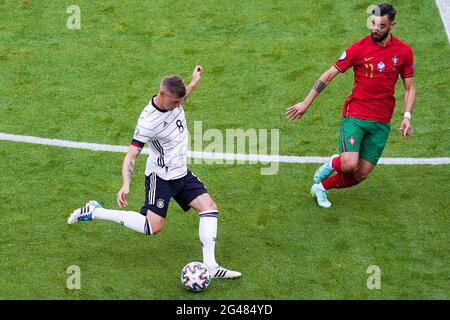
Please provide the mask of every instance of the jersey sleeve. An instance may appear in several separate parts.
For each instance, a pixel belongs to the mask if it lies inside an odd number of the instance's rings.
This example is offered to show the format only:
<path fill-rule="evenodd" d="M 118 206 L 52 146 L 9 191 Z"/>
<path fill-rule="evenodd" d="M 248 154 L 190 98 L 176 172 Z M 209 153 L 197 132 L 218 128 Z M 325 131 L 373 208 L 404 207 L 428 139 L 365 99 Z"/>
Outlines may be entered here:
<path fill-rule="evenodd" d="M 404 78 L 413 77 L 414 75 L 414 59 L 412 49 L 409 49 L 407 53 L 403 64 L 401 70 L 401 76 L 404 80 Z"/>
<path fill-rule="evenodd" d="M 146 143 L 153 137 L 154 133 L 154 132 L 150 127 L 149 129 L 149 124 L 145 122 L 144 118 L 139 118 L 133 137 L 132 141 L 131 141 L 130 145 L 139 148 L 143 148 L 145 144 Z"/>
<path fill-rule="evenodd" d="M 356 64 L 358 56 L 358 52 L 357 45 L 353 44 L 345 50 L 340 57 L 336 62 L 334 65 L 338 70 L 342 73 L 348 70 L 348 69 Z"/>

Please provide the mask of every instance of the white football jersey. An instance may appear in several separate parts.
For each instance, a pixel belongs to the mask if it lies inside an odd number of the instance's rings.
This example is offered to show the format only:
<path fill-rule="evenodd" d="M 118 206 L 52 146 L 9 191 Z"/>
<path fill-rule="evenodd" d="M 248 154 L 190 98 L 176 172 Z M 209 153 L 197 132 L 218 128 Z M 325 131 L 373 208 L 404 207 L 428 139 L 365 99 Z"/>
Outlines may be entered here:
<path fill-rule="evenodd" d="M 187 123 L 184 110 L 182 106 L 170 111 L 160 109 L 154 104 L 154 96 L 142 112 L 138 120 L 134 135 L 133 140 L 141 142 L 143 144 L 148 143 L 149 151 L 145 173 L 147 176 L 154 172 L 161 178 L 165 180 L 171 180 L 181 178 L 187 174 L 187 159 L 188 137 Z"/>

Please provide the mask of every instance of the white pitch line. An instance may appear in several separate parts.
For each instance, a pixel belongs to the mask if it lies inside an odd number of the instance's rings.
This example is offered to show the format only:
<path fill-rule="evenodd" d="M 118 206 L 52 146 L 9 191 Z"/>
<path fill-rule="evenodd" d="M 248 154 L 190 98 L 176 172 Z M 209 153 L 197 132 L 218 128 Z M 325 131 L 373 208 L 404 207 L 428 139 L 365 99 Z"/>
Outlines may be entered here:
<path fill-rule="evenodd" d="M 450 0 L 436 0 L 436 4 L 440 12 L 441 17 L 445 28 L 445 30 L 448 36 L 449 44 L 450 42 Z"/>
<path fill-rule="evenodd" d="M 329 157 L 309 156 L 294 156 L 272 155 L 216 153 L 193 151 L 188 151 L 188 157 L 198 159 L 239 161 L 269 163 L 267 162 L 292 163 L 301 163 L 305 164 L 318 163 L 324 163 Z M 126 153 L 129 146 L 122 146 L 70 141 L 67 140 L 42 138 L 38 137 L 3 133 L 0 133 L 0 140 L 7 141 L 54 146 L 97 151 L 116 152 Z M 450 164 L 450 157 L 437 157 L 435 158 L 381 158 L 378 164 L 397 165 L 446 165 Z M 148 150 L 144 149 L 142 153 L 148 154 Z"/>

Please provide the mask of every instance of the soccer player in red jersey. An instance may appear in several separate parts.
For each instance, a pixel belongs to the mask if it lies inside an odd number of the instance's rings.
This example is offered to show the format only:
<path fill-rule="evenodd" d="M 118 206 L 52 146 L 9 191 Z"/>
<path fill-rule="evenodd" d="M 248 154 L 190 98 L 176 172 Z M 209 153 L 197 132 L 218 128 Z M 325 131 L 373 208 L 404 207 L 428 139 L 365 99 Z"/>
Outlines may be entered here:
<path fill-rule="evenodd" d="M 395 24 L 396 11 L 391 4 L 383 3 L 374 7 L 371 18 L 371 34 L 348 47 L 342 54 L 338 61 L 327 71 L 320 78 L 303 101 L 289 108 L 286 114 L 289 120 L 300 119 L 311 105 L 314 100 L 332 80 L 337 75 L 344 72 L 352 66 L 355 76 L 354 85 L 351 95 L 345 100 L 342 119 L 339 132 L 339 146 L 340 154 L 335 154 L 314 173 L 311 194 L 317 198 L 318 206 L 326 208 L 332 207 L 327 198 L 327 190 L 335 188 L 344 188 L 353 186 L 366 179 L 376 165 L 381 155 L 390 131 L 390 123 L 395 106 L 394 92 L 398 76 L 402 78 L 405 90 L 404 97 L 404 116 L 400 128 L 403 136 L 411 136 L 411 115 L 415 101 L 416 93 L 413 81 L 414 69 L 414 62 L 412 48 L 392 35 L 392 30 Z"/>

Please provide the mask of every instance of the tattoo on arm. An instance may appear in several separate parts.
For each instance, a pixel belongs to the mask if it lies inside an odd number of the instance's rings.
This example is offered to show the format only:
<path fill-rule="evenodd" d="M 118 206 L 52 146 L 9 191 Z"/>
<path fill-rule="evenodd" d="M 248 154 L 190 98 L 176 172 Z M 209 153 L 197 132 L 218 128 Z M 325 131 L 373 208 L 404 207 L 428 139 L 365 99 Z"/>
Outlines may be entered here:
<path fill-rule="evenodd" d="M 323 81 L 319 79 L 314 85 L 313 88 L 317 93 L 320 93 L 325 89 L 326 85 Z"/>
<path fill-rule="evenodd" d="M 131 179 L 134 169 L 135 163 L 135 159 L 133 159 L 128 166 L 127 171 L 127 175 L 129 179 Z"/>

